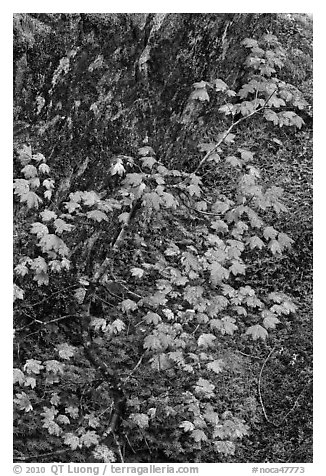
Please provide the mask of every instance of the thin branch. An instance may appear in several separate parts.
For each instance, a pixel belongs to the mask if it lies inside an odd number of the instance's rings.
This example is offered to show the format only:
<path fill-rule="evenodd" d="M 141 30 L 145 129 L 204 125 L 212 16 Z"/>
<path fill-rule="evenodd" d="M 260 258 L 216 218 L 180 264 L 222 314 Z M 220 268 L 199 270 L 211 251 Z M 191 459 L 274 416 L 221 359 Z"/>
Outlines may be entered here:
<path fill-rule="evenodd" d="M 124 463 L 124 459 L 121 451 L 121 447 L 119 442 L 115 434 L 116 433 L 113 433 L 113 437 L 116 445 L 117 446 L 120 458 L 121 461 L 119 462 Z"/>
<path fill-rule="evenodd" d="M 22 461 L 28 461 L 32 459 L 35 459 L 36 461 L 40 461 L 40 459 L 46 456 L 50 456 L 67 452 L 68 451 L 70 451 L 70 448 L 66 448 L 68 449 L 63 449 L 56 451 L 46 453 L 37 455 L 33 455 L 25 457 L 16 457 L 12 458 L 15 460 Z"/>
<path fill-rule="evenodd" d="M 128 375 L 124 381 L 124 385 L 127 382 L 137 369 L 141 364 L 142 361 L 145 354 L 146 353 L 143 353 L 140 358 L 136 365 L 132 370 L 129 375 Z"/>
<path fill-rule="evenodd" d="M 248 115 L 241 118 L 231 124 L 231 125 L 214 147 L 214 148 L 207 152 L 193 173 L 194 174 L 196 174 L 201 167 L 207 160 L 212 153 L 214 153 L 224 140 L 230 133 L 234 128 L 235 127 L 245 120 L 249 118 L 266 108 L 267 105 L 272 96 L 275 94 L 276 90 L 277 89 L 275 89 L 266 100 L 263 106 L 253 111 Z"/>
<path fill-rule="evenodd" d="M 290 409 L 278 423 L 271 421 L 267 415 L 265 407 L 263 401 L 261 391 L 261 386 L 262 374 L 265 366 L 268 360 L 274 351 L 276 346 L 274 346 L 264 361 L 260 371 L 258 385 L 258 391 L 260 403 L 261 404 L 264 416 L 267 422 L 271 424 L 275 427 L 278 427 L 282 425 L 282 424 L 290 414 L 294 410 L 297 405 L 300 398 L 309 384 L 311 383 L 311 380 L 307 383 L 299 394 L 294 403 Z"/>
<path fill-rule="evenodd" d="M 77 286 L 79 285 L 75 284 L 65 287 L 65 288 L 54 293 L 53 293 L 40 301 L 39 301 L 35 303 L 30 305 L 30 307 L 34 307 L 41 304 L 46 301 L 53 297 L 66 291 L 67 290 Z"/>
<path fill-rule="evenodd" d="M 271 350 L 268 355 L 264 361 L 260 371 L 258 383 L 258 391 L 260 403 L 263 411 L 264 416 L 267 422 L 274 425 L 275 427 L 275 424 L 271 421 L 269 419 L 266 412 L 262 397 L 261 390 L 261 383 L 263 371 L 266 364 L 269 359 L 274 351 L 276 347 L 275 345 Z"/>

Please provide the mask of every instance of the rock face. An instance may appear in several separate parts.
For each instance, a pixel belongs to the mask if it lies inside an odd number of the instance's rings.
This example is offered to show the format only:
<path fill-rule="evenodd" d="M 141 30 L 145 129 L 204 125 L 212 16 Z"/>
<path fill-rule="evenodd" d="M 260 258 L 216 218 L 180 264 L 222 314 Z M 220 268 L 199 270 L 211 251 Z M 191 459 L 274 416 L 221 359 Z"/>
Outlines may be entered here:
<path fill-rule="evenodd" d="M 189 108 L 189 96 L 194 82 L 221 78 L 236 90 L 245 74 L 242 66 L 245 53 L 239 44 L 245 37 L 258 37 L 268 31 L 284 34 L 284 27 L 277 14 L 149 14 L 15 14 L 15 109 L 16 129 L 27 123 L 37 133 L 44 152 L 51 155 L 52 166 L 64 177 L 88 158 L 87 181 L 84 186 L 96 186 L 106 174 L 110 158 L 116 154 L 133 154 L 144 140 L 149 142 L 163 162 L 174 165 L 187 163 L 197 151 L 198 141 L 211 129 L 218 129 L 221 121 L 214 101 L 205 105 L 205 115 L 200 104 Z M 53 136 L 57 139 L 53 147 Z"/>
<path fill-rule="evenodd" d="M 31 124 L 37 131 L 41 140 L 50 143 L 54 133 L 59 139 L 52 154 L 55 165 L 61 168 L 57 157 L 74 167 L 85 158 L 86 150 L 92 164 L 105 163 L 113 153 L 132 153 L 147 136 L 156 151 L 163 155 L 166 161 L 178 155 L 178 160 L 182 160 L 183 151 L 191 142 L 198 125 L 201 111 L 192 111 L 192 116 L 185 119 L 185 111 L 192 85 L 195 81 L 210 80 L 222 76 L 231 86 L 241 79 L 243 72 L 239 66 L 244 57 L 238 43 L 244 38 L 265 31 L 276 15 L 238 14 L 119 14 L 31 15 L 16 15 L 15 24 L 16 39 L 15 46 L 15 118 Z"/>

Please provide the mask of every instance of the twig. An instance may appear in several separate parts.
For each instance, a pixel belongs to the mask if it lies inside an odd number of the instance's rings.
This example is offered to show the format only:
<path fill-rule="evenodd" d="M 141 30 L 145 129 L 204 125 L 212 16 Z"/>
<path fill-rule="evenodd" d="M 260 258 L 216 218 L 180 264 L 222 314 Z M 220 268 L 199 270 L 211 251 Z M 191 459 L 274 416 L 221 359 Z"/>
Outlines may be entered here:
<path fill-rule="evenodd" d="M 121 447 L 119 442 L 117 438 L 116 437 L 115 433 L 113 433 L 113 437 L 116 445 L 117 446 L 120 458 L 121 461 L 119 462 L 124 463 L 124 459 L 121 451 Z"/>
<path fill-rule="evenodd" d="M 126 440 L 134 454 L 136 454 L 136 452 L 131 444 L 129 439 L 127 435 L 128 434 L 123 435 L 125 436 Z"/>
<path fill-rule="evenodd" d="M 276 347 L 275 345 L 271 350 L 268 355 L 264 361 L 260 371 L 258 383 L 258 390 L 259 398 L 262 408 L 264 416 L 267 422 L 274 425 L 275 427 L 275 424 L 271 421 L 269 419 L 266 412 L 262 397 L 261 390 L 261 384 L 262 374 L 265 366 L 268 360 L 274 351 Z"/>
<path fill-rule="evenodd" d="M 71 317 L 75 317 L 78 316 L 74 314 L 70 314 L 68 315 L 62 316 L 58 318 L 54 319 L 50 321 L 45 322 L 38 320 L 35 319 L 32 323 L 25 326 L 21 328 L 17 329 L 15 329 L 18 333 L 27 327 L 31 326 L 34 323 L 38 323 L 43 326 L 45 326 L 55 322 L 58 322 L 67 318 Z M 33 335 L 34 333 L 30 334 L 28 335 Z M 35 333 L 38 332 L 37 330 Z"/>
<path fill-rule="evenodd" d="M 263 106 L 253 111 L 248 115 L 241 118 L 231 124 L 231 125 L 214 147 L 209 151 L 207 152 L 193 173 L 194 174 L 196 174 L 201 167 L 206 161 L 212 153 L 214 153 L 224 140 L 230 133 L 233 129 L 236 126 L 245 120 L 261 111 L 266 108 L 267 105 L 272 96 L 276 93 L 276 88 L 269 96 L 266 100 Z"/>
<path fill-rule="evenodd" d="M 129 375 L 128 375 L 124 381 L 124 385 L 125 384 L 137 369 L 140 365 L 142 361 L 145 354 L 146 353 L 143 353 L 140 358 L 136 365 L 132 370 Z"/>
<path fill-rule="evenodd" d="M 35 458 L 36 461 L 39 461 L 41 457 L 49 456 L 57 454 L 64 453 L 70 450 L 70 448 L 66 448 L 68 449 L 63 449 L 56 451 L 46 453 L 37 455 L 33 455 L 25 457 L 15 457 L 12 459 L 22 461 L 27 461 Z"/>
<path fill-rule="evenodd" d="M 68 286 L 61 290 L 54 293 L 53 293 L 40 301 L 39 301 L 35 303 L 30 305 L 30 307 L 34 307 L 48 300 L 54 296 L 55 296 L 64 292 L 67 290 L 77 286 L 79 285 L 76 284 Z"/>
<path fill-rule="evenodd" d="M 258 384 L 258 390 L 259 398 L 266 421 L 271 424 L 275 427 L 279 427 L 286 419 L 289 415 L 295 408 L 301 396 L 304 392 L 307 387 L 311 382 L 311 380 L 307 383 L 299 394 L 294 403 L 290 409 L 278 423 L 276 423 L 270 420 L 267 415 L 265 407 L 263 401 L 261 391 L 261 384 L 262 374 L 265 366 L 268 360 L 274 351 L 276 346 L 274 346 L 263 363 L 260 372 Z"/>

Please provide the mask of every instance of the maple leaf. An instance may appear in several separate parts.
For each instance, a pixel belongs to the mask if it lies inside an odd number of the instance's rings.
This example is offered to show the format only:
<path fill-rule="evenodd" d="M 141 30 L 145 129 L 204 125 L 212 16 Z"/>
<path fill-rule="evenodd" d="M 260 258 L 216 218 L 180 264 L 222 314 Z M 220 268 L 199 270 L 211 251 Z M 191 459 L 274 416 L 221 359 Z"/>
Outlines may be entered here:
<path fill-rule="evenodd" d="M 290 247 L 294 242 L 289 236 L 284 233 L 279 233 L 278 236 L 278 242 L 282 249 Z"/>
<path fill-rule="evenodd" d="M 274 240 L 278 234 L 278 233 L 273 227 L 269 226 L 264 229 L 263 234 L 265 238 L 265 239 L 269 239 Z"/>
<path fill-rule="evenodd" d="M 246 267 L 244 263 L 240 261 L 236 260 L 234 260 L 232 265 L 229 269 L 230 273 L 231 271 L 233 275 L 243 274 L 244 276 L 246 268 Z"/>
<path fill-rule="evenodd" d="M 132 300 L 128 299 L 127 299 L 121 302 L 121 308 L 124 313 L 126 313 L 129 311 L 133 311 L 137 309 L 138 307 L 136 302 Z"/>
<path fill-rule="evenodd" d="M 264 310 L 262 313 L 262 317 L 264 318 L 263 323 L 264 327 L 267 329 L 275 329 L 276 325 L 276 324 L 280 323 L 280 321 L 276 316 L 276 315 L 268 310 Z"/>
<path fill-rule="evenodd" d="M 208 101 L 210 100 L 209 96 L 205 87 L 196 87 L 195 84 L 198 85 L 202 83 L 204 82 L 202 82 L 200 83 L 194 83 L 195 91 L 193 91 L 190 95 L 189 99 L 192 100 L 198 100 L 202 102 Z"/>
<path fill-rule="evenodd" d="M 164 293 L 160 292 L 156 292 L 151 296 L 147 296 L 144 300 L 145 303 L 156 308 L 167 303 L 166 295 Z"/>
<path fill-rule="evenodd" d="M 296 309 L 297 309 L 293 302 L 289 301 L 290 300 L 286 300 L 283 302 L 283 306 L 288 312 L 289 313 L 295 313 Z"/>
<path fill-rule="evenodd" d="M 180 423 L 179 428 L 182 428 L 184 431 L 185 432 L 193 431 L 195 427 L 194 426 L 192 422 L 186 420 Z"/>
<path fill-rule="evenodd" d="M 30 190 L 29 183 L 27 180 L 23 179 L 15 179 L 14 182 L 14 186 L 13 184 L 15 194 L 19 195 L 20 198 L 26 195 L 29 191 Z"/>
<path fill-rule="evenodd" d="M 50 169 L 48 165 L 44 163 L 40 164 L 38 168 L 40 172 L 44 174 L 48 174 L 50 173 Z"/>
<path fill-rule="evenodd" d="M 226 115 L 235 114 L 235 107 L 232 103 L 228 103 L 224 105 L 220 107 L 219 107 L 218 111 L 225 114 Z"/>
<path fill-rule="evenodd" d="M 76 210 L 82 207 L 80 205 L 77 201 L 71 200 L 68 202 L 64 202 L 65 208 L 69 211 L 67 212 L 72 213 Z"/>
<path fill-rule="evenodd" d="M 147 324 L 151 324 L 157 325 L 160 321 L 161 323 L 161 317 L 157 314 L 153 312 L 149 311 L 144 318 L 144 319 Z"/>
<path fill-rule="evenodd" d="M 186 188 L 188 191 L 190 196 L 194 196 L 200 197 L 201 193 L 201 190 L 199 186 L 195 184 L 191 184 L 186 187 Z"/>
<path fill-rule="evenodd" d="M 42 237 L 38 245 L 39 246 L 40 246 L 43 252 L 47 252 L 48 253 L 52 251 L 61 255 L 62 256 L 67 256 L 69 252 L 69 250 L 65 243 L 59 237 L 54 234 L 47 234 Z"/>
<path fill-rule="evenodd" d="M 229 441 L 215 441 L 214 444 L 214 449 L 219 453 L 221 453 L 227 455 L 234 455 L 235 451 L 235 446 L 233 442 Z"/>
<path fill-rule="evenodd" d="M 30 266 L 32 270 L 33 270 L 37 273 L 46 273 L 48 267 L 46 262 L 44 258 L 39 256 L 30 262 Z"/>
<path fill-rule="evenodd" d="M 203 394 L 206 398 L 210 398 L 214 396 L 213 389 L 214 391 L 215 386 L 208 381 L 208 380 L 201 378 L 197 381 L 195 388 L 195 391 L 200 394 Z"/>
<path fill-rule="evenodd" d="M 26 165 L 21 171 L 24 175 L 26 179 L 28 179 L 32 178 L 37 177 L 38 174 L 37 171 L 36 167 L 32 165 Z"/>
<path fill-rule="evenodd" d="M 22 165 L 27 165 L 32 159 L 32 151 L 31 146 L 26 146 L 28 145 L 24 144 L 21 149 L 18 150 L 19 160 L 20 161 Z"/>
<path fill-rule="evenodd" d="M 56 348 L 58 352 L 60 357 L 63 359 L 68 360 L 75 355 L 75 347 L 72 346 L 66 343 L 62 343 L 64 344 L 57 345 Z"/>
<path fill-rule="evenodd" d="M 191 435 L 194 440 L 199 443 L 199 442 L 203 441 L 207 441 L 208 439 L 204 431 L 200 429 L 194 429 L 196 430 L 192 431 Z"/>
<path fill-rule="evenodd" d="M 70 432 L 65 434 L 64 433 L 63 440 L 64 444 L 68 446 L 73 450 L 76 450 L 80 445 L 80 441 L 78 436 Z"/>
<path fill-rule="evenodd" d="M 17 265 L 16 264 L 15 271 L 16 273 L 21 276 L 25 276 L 29 271 L 26 265 L 27 264 L 21 263 Z"/>
<path fill-rule="evenodd" d="M 145 146 L 138 149 L 138 154 L 143 157 L 151 155 L 155 155 L 155 153 L 152 147 L 149 146 Z"/>
<path fill-rule="evenodd" d="M 111 463 L 116 461 L 116 459 L 115 455 L 112 450 L 111 450 L 105 445 L 97 445 L 92 453 L 95 459 L 100 460 L 105 463 Z"/>
<path fill-rule="evenodd" d="M 52 372 L 56 374 L 58 373 L 63 374 L 64 370 L 64 364 L 56 360 L 47 360 L 49 361 L 44 361 L 43 363 L 45 366 L 47 372 Z"/>
<path fill-rule="evenodd" d="M 32 159 L 33 160 L 37 162 L 45 162 L 46 159 L 45 158 L 43 154 L 41 153 L 35 153 L 37 154 L 33 154 Z"/>
<path fill-rule="evenodd" d="M 52 190 L 46 190 L 44 193 L 44 198 L 48 198 L 46 199 L 51 200 L 52 194 Z"/>
<path fill-rule="evenodd" d="M 251 250 L 255 248 L 263 249 L 261 248 L 266 245 L 264 243 L 257 235 L 250 237 L 248 240 L 249 245 Z"/>
<path fill-rule="evenodd" d="M 247 335 L 251 335 L 254 341 L 255 340 L 259 339 L 266 340 L 268 333 L 266 329 L 260 325 L 258 324 L 251 326 L 247 329 L 245 334 Z"/>
<path fill-rule="evenodd" d="M 39 204 L 42 203 L 42 199 L 34 192 L 30 191 L 29 192 L 22 196 L 21 197 L 21 202 L 26 203 L 29 209 L 34 208 L 38 209 Z"/>
<path fill-rule="evenodd" d="M 283 293 L 277 292 L 273 292 L 268 294 L 268 298 L 277 303 L 281 303 L 282 302 L 286 299 L 286 295 Z"/>
<path fill-rule="evenodd" d="M 132 186 L 135 187 L 139 186 L 142 182 L 145 174 L 135 173 L 128 173 L 125 178 L 123 183 L 126 185 Z"/>
<path fill-rule="evenodd" d="M 158 193 L 154 192 L 148 192 L 143 195 L 143 205 L 149 207 L 153 208 L 158 211 L 159 209 L 160 211 L 160 207 L 163 203 L 163 200 Z"/>
<path fill-rule="evenodd" d="M 31 233 L 36 234 L 37 236 L 37 238 L 41 238 L 45 235 L 49 233 L 47 226 L 40 222 L 34 222 L 31 226 Z"/>
<path fill-rule="evenodd" d="M 150 157 L 145 156 L 147 157 L 142 157 L 142 163 L 144 167 L 148 167 L 149 169 L 153 169 L 152 168 L 157 161 L 154 157 L 148 156 Z"/>
<path fill-rule="evenodd" d="M 235 306 L 234 308 L 238 315 L 240 315 L 247 316 L 247 312 L 245 308 L 241 306 Z"/>
<path fill-rule="evenodd" d="M 268 121 L 273 122 L 274 125 L 278 125 L 279 123 L 279 118 L 278 114 L 274 111 L 270 109 L 265 109 L 263 112 L 264 118 Z"/>
<path fill-rule="evenodd" d="M 27 360 L 24 366 L 24 371 L 25 371 L 29 374 L 33 373 L 35 374 L 39 374 L 42 369 L 44 369 L 44 367 L 41 362 L 41 361 L 33 359 L 28 359 L 30 360 Z"/>
<path fill-rule="evenodd" d="M 65 413 L 69 414 L 71 417 L 75 419 L 78 418 L 79 414 L 79 410 L 78 407 L 73 406 L 69 406 L 65 408 Z"/>
<path fill-rule="evenodd" d="M 104 332 L 107 328 L 107 323 L 106 319 L 102 318 L 97 318 L 93 317 L 91 320 L 91 326 L 95 328 L 96 331 L 101 330 Z"/>
<path fill-rule="evenodd" d="M 112 176 L 117 175 L 121 176 L 124 175 L 125 171 L 125 170 L 122 159 L 120 158 L 116 158 L 112 161 L 110 169 L 110 173 Z"/>
<path fill-rule="evenodd" d="M 130 420 L 138 426 L 139 428 L 144 429 L 148 427 L 149 425 L 149 418 L 147 414 L 141 413 L 133 413 L 129 416 L 129 420 Z"/>
<path fill-rule="evenodd" d="M 135 268 L 131 268 L 131 271 L 130 269 L 132 276 L 139 278 L 142 278 L 144 273 L 144 270 L 141 268 L 133 267 Z"/>
<path fill-rule="evenodd" d="M 60 436 L 60 435 L 62 432 L 62 430 L 56 422 L 52 420 L 45 420 L 43 423 L 42 427 L 47 429 L 49 434 L 52 435 Z"/>
<path fill-rule="evenodd" d="M 126 326 L 125 325 L 123 321 L 119 319 L 115 319 L 110 326 L 115 334 L 119 333 L 123 330 L 124 330 Z"/>
<path fill-rule="evenodd" d="M 65 415 L 58 415 L 57 420 L 60 423 L 64 425 L 69 425 L 70 423 L 70 422 L 69 418 Z M 52 399 L 51 400 L 52 402 Z"/>
<path fill-rule="evenodd" d="M 214 347 L 214 342 L 216 339 L 216 337 L 212 334 L 203 334 L 199 336 L 197 343 L 199 347 L 209 348 L 210 347 Z"/>
<path fill-rule="evenodd" d="M 225 233 L 227 230 L 228 232 L 228 225 L 222 220 L 216 220 L 212 222 L 210 226 L 218 232 Z"/>
<path fill-rule="evenodd" d="M 145 349 L 152 350 L 159 350 L 163 347 L 162 346 L 161 342 L 158 336 L 151 334 L 152 335 L 148 335 L 144 340 L 144 344 L 143 345 Z"/>
<path fill-rule="evenodd" d="M 104 220 L 104 221 L 108 221 L 108 219 L 107 215 L 103 212 L 99 210 L 93 210 L 86 213 L 86 217 L 95 221 L 100 222 Z"/>
<path fill-rule="evenodd" d="M 234 156 L 230 156 L 226 158 L 225 161 L 227 163 L 234 167 L 242 167 L 242 163 L 241 160 Z"/>
<path fill-rule="evenodd" d="M 95 431 L 88 431 L 80 437 L 79 442 L 80 440 L 80 445 L 85 445 L 83 446 L 89 447 L 93 445 L 97 445 L 99 441 L 99 435 L 96 434 Z"/>
<path fill-rule="evenodd" d="M 17 404 L 20 410 L 24 410 L 26 413 L 34 409 L 31 403 L 29 398 L 26 393 L 22 392 L 23 393 L 19 393 L 15 394 L 15 397 L 13 401 Z"/>
<path fill-rule="evenodd" d="M 240 43 L 247 48 L 253 48 L 258 47 L 258 41 L 250 38 L 246 38 Z"/>
<path fill-rule="evenodd" d="M 86 289 L 84 288 L 77 288 L 74 293 L 74 297 L 78 304 L 82 304 L 84 301 L 84 300 L 86 293 Z"/>
<path fill-rule="evenodd" d="M 60 236 L 64 231 L 70 231 L 74 229 L 74 226 L 67 223 L 63 220 L 61 218 L 57 218 L 54 222 L 53 224 L 55 228 L 56 234 L 57 232 Z"/>
<path fill-rule="evenodd" d="M 53 393 L 50 400 L 50 403 L 55 406 L 59 405 L 59 404 L 61 400 L 57 393 Z"/>
<path fill-rule="evenodd" d="M 223 280 L 228 279 L 229 275 L 229 271 L 216 261 L 214 261 L 210 266 L 210 280 L 213 285 L 216 286 L 222 283 Z"/>
<path fill-rule="evenodd" d="M 25 381 L 25 376 L 23 372 L 19 369 L 18 368 L 14 368 L 13 371 L 13 384 L 19 383 L 19 385 L 23 385 Z"/>
<path fill-rule="evenodd" d="M 29 179 L 30 190 L 31 189 L 35 189 L 39 188 L 40 184 L 40 181 L 38 177 L 33 178 Z"/>
<path fill-rule="evenodd" d="M 216 360 L 214 360 L 210 362 L 207 364 L 207 368 L 208 370 L 212 370 L 214 373 L 218 374 L 222 371 L 224 366 L 224 362 L 220 359 Z"/>
<path fill-rule="evenodd" d="M 233 335 L 234 331 L 238 329 L 238 326 L 234 324 L 236 322 L 234 318 L 227 316 L 226 316 L 222 318 L 222 327 L 221 332 L 222 334 L 226 334 Z"/>
<path fill-rule="evenodd" d="M 224 91 L 229 89 L 228 85 L 222 80 L 218 78 L 217 79 L 213 81 L 214 86 L 216 91 Z"/>
<path fill-rule="evenodd" d="M 30 386 L 32 389 L 35 388 L 36 384 L 36 379 L 33 377 L 26 377 L 25 381 L 24 386 Z"/>
<path fill-rule="evenodd" d="M 278 241 L 273 239 L 269 242 L 268 247 L 272 252 L 273 256 L 274 255 L 278 253 L 278 254 L 282 254 L 282 249 Z"/>

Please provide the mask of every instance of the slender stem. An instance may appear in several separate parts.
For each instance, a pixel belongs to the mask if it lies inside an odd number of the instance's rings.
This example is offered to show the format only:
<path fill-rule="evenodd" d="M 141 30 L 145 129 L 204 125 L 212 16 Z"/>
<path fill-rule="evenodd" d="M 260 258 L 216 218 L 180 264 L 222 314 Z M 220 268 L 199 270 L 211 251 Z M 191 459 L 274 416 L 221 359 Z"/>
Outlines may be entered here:
<path fill-rule="evenodd" d="M 266 100 L 263 106 L 253 111 L 249 114 L 248 115 L 241 118 L 231 124 L 231 125 L 214 147 L 214 148 L 207 152 L 193 173 L 194 174 L 196 174 L 201 167 L 207 160 L 212 153 L 214 153 L 224 140 L 230 133 L 234 128 L 235 127 L 245 120 L 261 111 L 266 108 L 267 105 L 272 96 L 276 93 L 276 88 L 269 96 Z"/>

